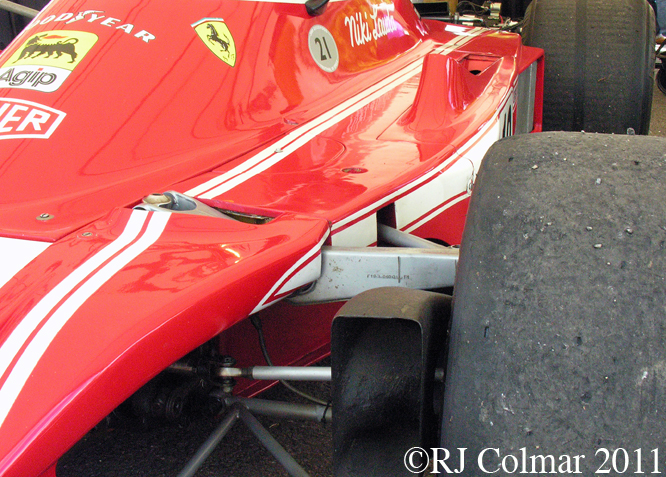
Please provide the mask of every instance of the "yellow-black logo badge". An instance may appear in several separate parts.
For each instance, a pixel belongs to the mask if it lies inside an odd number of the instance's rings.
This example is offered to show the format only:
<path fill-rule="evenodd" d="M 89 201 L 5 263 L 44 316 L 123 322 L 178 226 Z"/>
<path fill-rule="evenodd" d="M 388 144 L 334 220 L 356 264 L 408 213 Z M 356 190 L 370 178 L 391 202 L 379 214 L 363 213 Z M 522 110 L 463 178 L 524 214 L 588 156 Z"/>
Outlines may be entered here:
<path fill-rule="evenodd" d="M 97 35 L 88 32 L 60 30 L 37 33 L 33 35 L 18 48 L 0 68 L 0 88 L 15 88 L 26 89 L 48 93 L 56 91 L 63 84 L 74 69 L 94 46 L 98 39 Z"/>
<path fill-rule="evenodd" d="M 88 32 L 60 30 L 37 33 L 30 37 L 10 58 L 3 66 L 39 65 L 57 67 L 72 71 L 94 45 L 98 39 L 97 35 Z"/>
<path fill-rule="evenodd" d="M 204 19 L 192 25 L 199 37 L 204 43 L 216 56 L 229 65 L 233 67 L 236 61 L 236 50 L 233 38 L 228 28 L 222 19 Z"/>

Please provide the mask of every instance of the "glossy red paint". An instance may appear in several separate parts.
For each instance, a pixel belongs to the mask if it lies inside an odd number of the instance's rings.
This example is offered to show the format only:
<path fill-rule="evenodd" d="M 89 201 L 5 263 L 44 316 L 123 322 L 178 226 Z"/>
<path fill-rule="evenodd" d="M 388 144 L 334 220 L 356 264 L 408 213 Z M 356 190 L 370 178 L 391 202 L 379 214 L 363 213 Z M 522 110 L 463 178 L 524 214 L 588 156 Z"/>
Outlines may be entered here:
<path fill-rule="evenodd" d="M 293 264 L 323 239 L 328 232 L 328 224 L 323 220 L 286 213 L 264 225 L 250 225 L 227 219 L 134 211 L 133 216 L 147 216 L 137 239 L 71 288 L 41 319 L 36 320 L 33 330 L 2 380 L 2 438 L 0 442 L 3 468 L 12 469 L 8 475 L 35 475 L 40 467 L 51 463 L 86 431 L 146 381 L 174 361 L 248 315 Z M 3 316 L 14 317 L 27 307 L 23 302 L 34 300 L 33 286 L 44 291 L 43 304 L 56 289 L 58 280 L 41 279 L 34 286 L 30 278 L 45 277 L 44 262 L 38 259 L 23 270 L 15 280 L 25 284 L 26 293 L 11 297 L 12 307 L 3 310 Z M 155 219 L 168 220 L 162 232 L 143 252 L 113 274 L 106 272 L 145 237 Z M 118 240 L 119 231 L 127 230 L 129 211 L 119 209 L 108 219 L 109 229 L 96 232 L 94 241 Z M 66 250 L 86 240 L 76 237 L 50 246 L 49 252 L 67 258 Z M 20 341 L 15 319 L 3 324 L 4 343 Z M 11 293 L 17 288 L 10 283 L 0 291 Z M 16 396 L 10 390 L 18 388 L 22 376 L 25 382 Z M 97 255 L 113 245 L 112 241 L 98 251 Z M 86 301 L 77 300 L 77 295 L 87 295 Z M 3 294 L 0 301 L 10 302 Z M 41 449 L 37 457 L 32 450 Z M 56 333 L 50 328 L 60 326 Z M 79 414 L 85 408 L 85 417 Z"/>
<path fill-rule="evenodd" d="M 226 0 L 179 3 L 150 0 L 54 0 L 0 56 L 0 236 L 18 246 L 28 240 L 50 243 L 26 259 L 0 286 L 0 476 L 53 476 L 55 461 L 99 420 L 172 362 L 219 334 L 221 349 L 245 364 L 261 364 L 254 333 L 246 318 L 257 311 L 266 323 L 267 339 L 278 364 L 310 363 L 328 354 L 328 326 L 340 303 L 301 308 L 277 302 L 298 287 L 316 279 L 321 244 L 365 246 L 377 243 L 376 222 L 384 222 L 423 237 L 459 243 L 472 180 L 486 148 L 501 136 L 500 122 L 521 106 L 515 87 L 519 75 L 537 61 L 534 131 L 540 130 L 543 59 L 542 51 L 524 47 L 514 35 L 420 20 L 408 0 L 331 0 L 322 16 L 309 17 L 303 4 Z M 147 194 L 175 189 L 213 206 L 272 218 L 262 225 L 188 214 L 131 210 Z M 251 396 L 264 386 L 243 382 L 236 390 Z M 15 256 L 2 259 L 16 265 Z"/>

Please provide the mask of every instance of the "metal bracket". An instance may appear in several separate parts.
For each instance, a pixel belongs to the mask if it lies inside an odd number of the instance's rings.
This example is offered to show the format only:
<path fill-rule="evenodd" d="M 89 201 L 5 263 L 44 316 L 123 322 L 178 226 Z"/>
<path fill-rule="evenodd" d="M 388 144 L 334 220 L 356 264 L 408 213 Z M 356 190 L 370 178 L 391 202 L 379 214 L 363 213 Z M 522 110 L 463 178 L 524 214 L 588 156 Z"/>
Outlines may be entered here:
<path fill-rule="evenodd" d="M 309 475 L 250 412 L 246 406 L 240 401 L 236 401 L 230 408 L 222 421 L 179 474 L 178 477 L 192 477 L 203 464 L 206 459 L 214 450 L 228 432 L 238 420 L 243 421 L 251 432 L 275 458 L 292 477 L 309 477 Z"/>
<path fill-rule="evenodd" d="M 322 272 L 320 277 L 313 285 L 288 299 L 291 303 L 307 304 L 346 300 L 364 291 L 380 287 L 395 286 L 414 289 L 434 289 L 454 286 L 455 272 L 459 254 L 457 249 L 443 247 L 437 248 L 427 248 L 384 247 L 368 248 L 336 247 L 323 246 L 322 251 Z"/>

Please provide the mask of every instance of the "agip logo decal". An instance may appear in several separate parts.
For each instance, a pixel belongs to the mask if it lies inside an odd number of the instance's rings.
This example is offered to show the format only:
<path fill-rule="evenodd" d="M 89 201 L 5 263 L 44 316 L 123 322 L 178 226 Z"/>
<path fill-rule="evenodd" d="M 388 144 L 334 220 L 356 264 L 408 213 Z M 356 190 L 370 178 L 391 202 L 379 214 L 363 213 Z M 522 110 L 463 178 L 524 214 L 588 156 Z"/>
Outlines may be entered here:
<path fill-rule="evenodd" d="M 0 139 L 49 138 L 67 114 L 61 111 L 34 102 L 16 99 L 6 98 L 0 98 Z"/>
<path fill-rule="evenodd" d="M 228 28 L 222 19 L 204 19 L 192 25 L 199 37 L 216 56 L 229 65 L 234 67 L 236 59 L 236 50 L 233 38 Z"/>
<path fill-rule="evenodd" d="M 97 35 L 87 32 L 60 30 L 37 33 L 32 36 L 20 47 L 13 54 L 0 70 L 0 88 L 17 88 L 35 90 L 43 92 L 52 92 L 58 89 L 75 68 L 92 48 L 98 39 Z"/>

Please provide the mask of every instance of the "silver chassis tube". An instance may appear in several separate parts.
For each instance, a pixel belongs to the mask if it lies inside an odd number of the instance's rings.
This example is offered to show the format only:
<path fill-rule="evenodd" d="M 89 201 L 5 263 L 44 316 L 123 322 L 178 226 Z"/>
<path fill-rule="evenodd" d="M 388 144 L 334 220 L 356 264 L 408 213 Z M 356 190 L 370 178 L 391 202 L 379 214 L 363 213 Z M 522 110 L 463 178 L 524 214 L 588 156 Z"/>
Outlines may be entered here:
<path fill-rule="evenodd" d="M 24 16 L 30 18 L 34 18 L 39 14 L 39 10 L 37 10 L 12 2 L 8 0 L 0 0 L 0 10 L 4 10 Z"/>
<path fill-rule="evenodd" d="M 219 377 L 230 378 L 243 377 L 258 380 L 276 380 L 299 381 L 331 381 L 331 368 L 318 366 L 306 367 L 284 366 L 256 366 L 247 368 L 238 368 L 222 367 L 218 369 L 216 373 Z"/>
<path fill-rule="evenodd" d="M 378 240 L 393 247 L 354 247 L 324 246 L 321 251 L 322 259 L 322 268 L 320 277 L 309 286 L 286 299 L 294 304 L 311 304 L 347 300 L 366 290 L 390 286 L 425 290 L 452 287 L 454 283 L 459 252 L 457 248 L 446 247 L 385 225 L 378 224 Z"/>
<path fill-rule="evenodd" d="M 259 380 L 269 380 L 274 381 L 278 380 L 299 381 L 313 381 L 330 382 L 332 379 L 330 367 L 316 366 L 305 367 L 275 366 L 254 366 L 256 367 L 244 368 L 222 367 L 218 368 L 215 374 L 219 377 L 226 378 L 245 378 Z M 195 374 L 195 368 L 176 363 L 168 368 L 172 371 L 188 374 Z M 441 368 L 436 368 L 434 379 L 437 381 L 443 381 L 444 377 L 444 370 Z"/>
<path fill-rule="evenodd" d="M 395 247 L 367 247 L 363 248 L 328 246 L 324 246 L 321 251 L 322 259 L 322 271 L 320 277 L 309 287 L 286 299 L 294 304 L 305 304 L 322 303 L 349 299 L 364 291 L 376 288 L 389 286 L 428 290 L 453 286 L 459 250 L 447 247 L 427 248 Z"/>
<path fill-rule="evenodd" d="M 319 422 L 331 422 L 333 416 L 333 412 L 331 406 L 325 406 L 317 404 L 299 404 L 279 401 L 275 401 L 253 398 L 245 398 L 233 396 L 227 396 L 223 398 L 226 405 L 230 407 L 237 403 L 239 403 L 246 407 L 251 413 L 276 418 L 281 418 L 303 420 L 307 420 Z"/>
<path fill-rule="evenodd" d="M 396 229 L 382 224 L 378 224 L 378 239 L 379 239 L 393 246 L 400 247 L 422 248 L 441 249 L 445 249 L 450 248 Z"/>
<path fill-rule="evenodd" d="M 248 410 L 243 404 L 234 403 L 217 429 L 215 430 L 178 475 L 178 477 L 193 477 L 198 470 L 203 464 L 205 460 L 214 450 L 222 439 L 238 420 L 242 420 L 250 431 L 284 468 L 291 477 L 310 477 L 307 473 L 279 443 L 270 434 Z"/>

